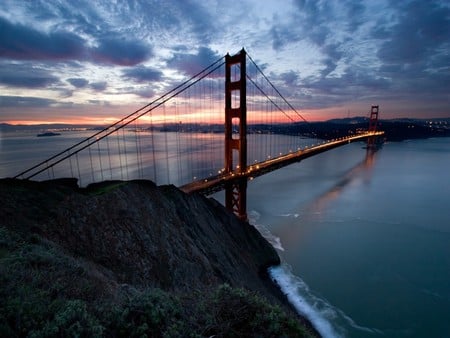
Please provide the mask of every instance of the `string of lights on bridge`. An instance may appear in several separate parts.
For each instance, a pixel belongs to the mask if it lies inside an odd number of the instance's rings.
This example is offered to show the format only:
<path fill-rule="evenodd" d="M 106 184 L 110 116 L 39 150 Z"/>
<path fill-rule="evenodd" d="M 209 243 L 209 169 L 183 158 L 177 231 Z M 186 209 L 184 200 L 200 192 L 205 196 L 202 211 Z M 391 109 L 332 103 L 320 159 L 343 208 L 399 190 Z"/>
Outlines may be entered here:
<path fill-rule="evenodd" d="M 51 179 L 70 176 L 78 178 L 80 185 L 106 180 L 150 179 L 159 184 L 173 184 L 180 186 L 196 181 L 208 181 L 223 173 L 224 85 L 225 61 L 223 56 L 162 95 L 110 125 L 93 132 L 90 136 L 79 139 L 75 144 L 58 152 L 53 156 L 18 174 L 15 178 L 36 179 Z M 300 133 L 296 127 L 301 124 L 308 125 L 307 121 L 280 92 L 251 57 L 247 55 L 249 60 L 246 75 L 247 80 L 248 158 L 248 174 L 259 168 L 260 163 L 297 152 L 307 150 L 313 143 L 317 144 L 318 140 L 310 137 L 314 134 L 310 130 L 306 136 Z M 281 126 L 291 126 L 291 131 L 280 133 Z M 234 66 L 234 77 L 238 78 L 239 68 Z M 233 97 L 234 102 L 238 102 L 239 97 Z M 236 123 L 234 133 L 239 131 Z"/>

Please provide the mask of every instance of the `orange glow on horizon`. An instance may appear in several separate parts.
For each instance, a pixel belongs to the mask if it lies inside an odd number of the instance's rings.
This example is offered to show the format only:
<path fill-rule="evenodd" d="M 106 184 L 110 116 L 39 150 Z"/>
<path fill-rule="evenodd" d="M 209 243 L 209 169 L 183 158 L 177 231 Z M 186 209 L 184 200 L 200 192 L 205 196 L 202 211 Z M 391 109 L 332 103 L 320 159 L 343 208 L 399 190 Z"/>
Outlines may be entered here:
<path fill-rule="evenodd" d="M 210 108 L 189 108 L 185 110 L 174 106 L 170 105 L 165 107 L 160 107 L 139 118 L 137 123 L 147 124 L 180 123 L 194 123 L 223 124 L 225 119 L 224 111 L 215 111 L 211 114 Z M 107 115 L 106 112 L 97 113 L 85 112 L 86 116 L 81 116 L 80 112 L 77 116 L 66 116 L 62 119 L 60 115 L 56 120 L 51 120 L 48 115 L 44 113 L 32 120 L 29 115 L 22 120 L 17 118 L 17 114 L 14 119 L 1 121 L 1 123 L 7 123 L 13 125 L 37 125 L 56 124 L 104 126 L 112 124 L 120 120 L 123 116 L 127 116 L 132 111 L 137 111 L 133 108 L 128 108 L 122 107 L 115 107 L 114 111 Z M 281 123 L 304 122 L 294 111 L 285 111 L 292 119 L 287 118 L 282 112 L 271 113 L 249 110 L 247 113 L 247 123 L 252 124 L 263 123 L 267 124 L 274 123 Z M 345 114 L 336 113 L 336 109 L 329 108 L 318 110 L 304 110 L 299 112 L 307 121 L 311 122 L 320 121 L 325 121 L 334 118 L 345 118 Z M 359 114 L 360 117 L 365 114 Z"/>

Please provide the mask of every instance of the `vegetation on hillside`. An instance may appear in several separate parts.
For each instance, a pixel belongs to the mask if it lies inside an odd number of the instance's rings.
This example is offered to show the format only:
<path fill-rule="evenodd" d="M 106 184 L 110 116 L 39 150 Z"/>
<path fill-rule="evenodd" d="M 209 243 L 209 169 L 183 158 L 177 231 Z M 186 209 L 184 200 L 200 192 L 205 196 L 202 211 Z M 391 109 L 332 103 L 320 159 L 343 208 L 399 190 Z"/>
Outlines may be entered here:
<path fill-rule="evenodd" d="M 20 226 L 16 228 L 0 226 L 0 337 L 212 337 L 307 337 L 311 335 L 295 317 L 270 304 L 256 293 L 224 284 L 207 289 L 181 292 L 175 292 L 156 288 L 135 286 L 118 282 L 105 267 L 71 253 L 57 244 L 35 233 L 19 230 L 28 228 Z"/>

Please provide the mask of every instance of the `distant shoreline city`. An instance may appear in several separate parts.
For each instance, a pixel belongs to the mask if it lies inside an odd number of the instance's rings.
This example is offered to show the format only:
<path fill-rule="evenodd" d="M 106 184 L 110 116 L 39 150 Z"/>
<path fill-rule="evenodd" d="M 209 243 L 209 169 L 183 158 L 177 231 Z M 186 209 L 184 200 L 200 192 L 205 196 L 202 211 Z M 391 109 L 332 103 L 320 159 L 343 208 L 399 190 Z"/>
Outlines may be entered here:
<path fill-rule="evenodd" d="M 368 118 L 364 117 L 355 117 L 316 122 L 283 123 L 263 124 L 248 124 L 248 134 L 270 134 L 301 135 L 305 137 L 324 139 L 332 139 L 344 136 L 350 134 L 356 134 L 367 129 L 368 122 Z M 400 141 L 408 139 L 416 139 L 436 137 L 450 137 L 450 118 L 437 118 L 435 119 L 401 119 L 379 120 L 379 129 L 385 131 L 385 139 L 388 141 Z M 146 124 L 141 124 L 137 130 L 136 127 L 126 127 L 126 129 L 135 132 L 147 132 L 152 130 L 162 132 L 186 132 L 209 133 L 224 133 L 224 126 L 220 124 L 186 123 L 172 123 L 150 125 Z M 95 125 L 55 124 L 17 125 L 4 123 L 0 123 L 0 132 L 26 132 L 24 131 L 36 132 L 40 135 L 44 132 L 57 132 L 99 130 L 106 128 L 107 126 Z"/>

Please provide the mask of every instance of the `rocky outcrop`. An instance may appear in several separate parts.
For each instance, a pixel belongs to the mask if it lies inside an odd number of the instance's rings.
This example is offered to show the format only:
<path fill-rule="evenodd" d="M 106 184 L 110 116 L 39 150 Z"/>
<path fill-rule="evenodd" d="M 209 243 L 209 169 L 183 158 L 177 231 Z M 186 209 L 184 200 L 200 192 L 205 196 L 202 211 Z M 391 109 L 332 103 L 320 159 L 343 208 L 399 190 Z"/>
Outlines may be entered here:
<path fill-rule="evenodd" d="M 268 266 L 279 264 L 279 256 L 252 225 L 240 221 L 214 200 L 198 195 L 187 195 L 172 186 L 156 187 L 151 181 L 105 182 L 81 190 L 72 179 L 46 182 L 36 182 L 12 180 L 1 180 L 0 185 L 0 215 L 6 226 L 21 226 L 23 231 L 34 232 L 59 245 L 77 257 L 81 257 L 107 269 L 119 284 L 131 284 L 137 287 L 157 287 L 167 290 L 181 290 L 200 289 L 225 283 L 254 290 L 270 296 L 270 282 L 261 277 Z"/>
<path fill-rule="evenodd" d="M 173 186 L 156 187 L 151 181 L 104 182 L 80 189 L 73 178 L 43 182 L 3 179 L 0 183 L 0 281 L 4 284 L 0 292 L 6 303 L 0 303 L 0 331 L 6 328 L 11 332 L 39 332 L 47 330 L 59 332 L 73 328 L 71 323 L 60 324 L 52 311 L 68 312 L 80 331 L 78 320 L 89 318 L 92 332 L 101 326 L 103 333 L 116 332 L 119 319 L 129 333 L 142 328 L 133 316 L 137 315 L 144 326 L 149 324 L 147 333 L 187 329 L 203 331 L 205 335 L 227 336 L 227 330 L 236 330 L 246 323 L 251 327 L 242 332 L 255 332 L 252 325 L 260 326 L 267 320 L 280 335 L 317 336 L 317 332 L 303 319 L 296 316 L 280 291 L 266 275 L 267 266 L 280 264 L 278 254 L 253 226 L 239 220 L 216 201 L 197 194 L 187 195 Z M 176 321 L 173 327 L 160 328 L 159 312 L 151 312 L 150 317 L 156 320 L 151 326 L 141 314 L 156 295 L 171 310 L 174 302 L 165 303 L 173 295 L 183 304 L 177 316 L 166 315 L 164 320 Z M 263 296 L 286 311 L 287 317 L 261 303 L 258 299 L 245 297 L 238 288 L 246 289 Z M 304 327 L 299 330 L 297 326 L 288 318 L 298 318 Z M 212 314 L 205 314 L 202 307 L 211 302 Z M 217 289 L 229 290 L 222 300 L 217 294 Z M 31 318 L 30 327 L 23 327 L 23 316 Z M 145 302 L 137 304 L 131 299 L 139 299 L 140 295 L 147 297 Z M 106 304 L 113 304 L 105 313 L 101 308 Z M 83 316 L 74 315 L 74 306 Z M 29 300 L 23 303 L 24 291 Z M 139 308 L 136 313 L 130 312 L 135 306 Z M 236 289 L 221 288 L 224 284 Z M 230 322 L 220 317 L 233 318 Z M 264 332 L 264 327 L 260 327 L 257 332 Z M 34 310 L 41 307 L 47 311 Z M 129 312 L 130 318 L 122 316 Z M 198 315 L 192 317 L 191 310 Z"/>

